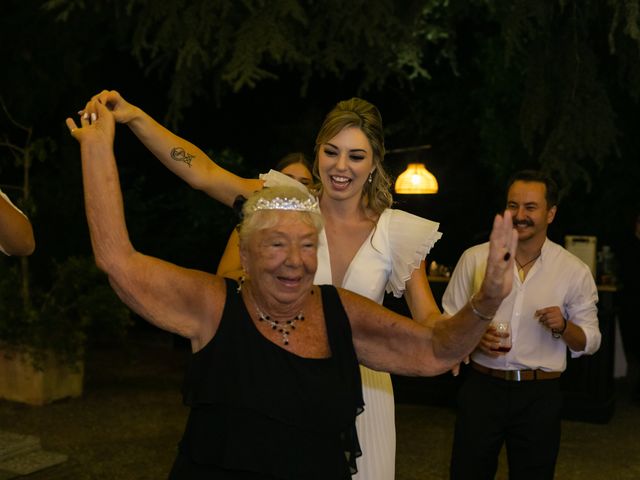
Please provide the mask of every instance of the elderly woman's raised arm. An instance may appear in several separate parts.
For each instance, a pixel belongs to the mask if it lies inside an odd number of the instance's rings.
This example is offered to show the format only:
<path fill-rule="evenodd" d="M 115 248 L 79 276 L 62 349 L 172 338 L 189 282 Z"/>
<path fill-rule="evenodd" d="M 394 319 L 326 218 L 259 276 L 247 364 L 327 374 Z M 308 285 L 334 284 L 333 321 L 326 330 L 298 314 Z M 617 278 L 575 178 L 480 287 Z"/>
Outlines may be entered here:
<path fill-rule="evenodd" d="M 477 345 L 502 301 L 511 292 L 514 255 L 517 244 L 517 234 L 513 228 L 510 212 L 506 211 L 503 216 L 496 215 L 490 239 L 490 249 L 486 273 L 480 291 L 457 314 L 446 320 L 437 322 L 432 326 L 421 325 L 382 307 L 374 302 L 346 290 L 338 290 L 351 324 L 354 344 L 360 363 L 373 369 L 408 375 L 429 376 L 444 373 L 464 359 Z"/>
<path fill-rule="evenodd" d="M 144 318 L 159 327 L 191 339 L 192 347 L 196 350 L 203 346 L 213 336 L 222 312 L 225 288 L 222 279 L 206 273 L 183 268 L 137 252 L 131 244 L 125 222 L 122 196 L 113 148 L 115 125 L 114 117 L 105 106 L 96 102 L 91 106 L 92 114 L 87 118 L 82 118 L 79 128 L 71 118 L 66 121 L 73 137 L 79 141 L 81 150 L 85 207 L 96 264 L 107 274 L 114 289 L 125 303 Z"/>
<path fill-rule="evenodd" d="M 95 111 L 92 105 L 96 102 L 106 106 L 114 115 L 116 122 L 127 124 L 137 137 L 166 167 L 185 181 L 193 188 L 200 190 L 228 206 L 232 206 L 234 201 L 238 195 L 248 196 L 253 192 L 261 188 L 263 183 L 259 180 L 242 178 L 226 170 L 218 165 L 200 149 L 188 141 L 176 135 L 160 124 L 140 108 L 129 103 L 116 91 L 110 91 L 104 90 L 92 98 L 81 113 L 89 115 Z"/>

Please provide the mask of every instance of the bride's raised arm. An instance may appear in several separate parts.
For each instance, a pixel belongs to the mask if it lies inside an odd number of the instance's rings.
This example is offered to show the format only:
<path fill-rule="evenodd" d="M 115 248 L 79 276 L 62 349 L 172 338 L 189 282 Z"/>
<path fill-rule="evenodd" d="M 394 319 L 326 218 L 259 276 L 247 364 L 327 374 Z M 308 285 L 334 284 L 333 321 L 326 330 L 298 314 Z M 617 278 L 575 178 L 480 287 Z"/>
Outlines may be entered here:
<path fill-rule="evenodd" d="M 255 179 L 248 179 L 240 177 L 226 170 L 218 165 L 197 146 L 173 133 L 154 119 L 140 108 L 128 102 L 116 91 L 104 90 L 93 97 L 79 114 L 90 116 L 93 112 L 92 102 L 96 101 L 106 106 L 113 114 L 116 122 L 126 124 L 144 145 L 170 170 L 189 184 L 192 188 L 200 190 L 226 205 L 231 206 L 238 195 L 248 196 L 253 192 L 262 188 L 262 181 Z"/>

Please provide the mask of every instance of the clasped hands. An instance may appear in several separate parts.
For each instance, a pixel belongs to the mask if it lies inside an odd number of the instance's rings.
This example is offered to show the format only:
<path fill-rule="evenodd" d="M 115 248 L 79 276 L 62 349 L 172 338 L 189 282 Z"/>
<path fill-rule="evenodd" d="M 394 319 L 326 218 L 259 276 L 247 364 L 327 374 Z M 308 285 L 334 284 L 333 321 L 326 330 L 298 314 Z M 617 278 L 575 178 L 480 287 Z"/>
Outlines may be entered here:
<path fill-rule="evenodd" d="M 127 102 L 116 90 L 104 90 L 93 96 L 87 103 L 84 108 L 78 112 L 80 119 L 80 126 L 71 118 L 66 118 L 66 124 L 70 131 L 71 135 L 79 141 L 85 140 L 89 133 L 101 133 L 111 137 L 113 140 L 114 130 L 111 126 L 114 120 L 119 123 L 127 123 L 136 115 L 136 107 Z M 109 122 L 98 122 L 100 118 L 109 118 Z"/>
<path fill-rule="evenodd" d="M 80 126 L 76 124 L 75 120 L 71 118 L 67 118 L 65 122 L 72 136 L 81 143 L 88 140 L 93 141 L 103 141 L 112 146 L 115 133 L 115 122 L 113 114 L 104 105 L 97 101 L 90 101 L 84 111 L 79 111 L 80 119 Z"/>

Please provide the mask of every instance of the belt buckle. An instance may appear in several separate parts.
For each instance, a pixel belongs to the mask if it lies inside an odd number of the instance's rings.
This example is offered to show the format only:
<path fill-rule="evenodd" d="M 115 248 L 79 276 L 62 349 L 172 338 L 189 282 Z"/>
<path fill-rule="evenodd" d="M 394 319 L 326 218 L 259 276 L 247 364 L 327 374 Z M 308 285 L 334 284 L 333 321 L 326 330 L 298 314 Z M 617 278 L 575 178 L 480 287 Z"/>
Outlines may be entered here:
<path fill-rule="evenodd" d="M 506 370 L 505 373 L 505 380 L 512 381 L 519 381 L 523 380 L 520 370 Z"/>

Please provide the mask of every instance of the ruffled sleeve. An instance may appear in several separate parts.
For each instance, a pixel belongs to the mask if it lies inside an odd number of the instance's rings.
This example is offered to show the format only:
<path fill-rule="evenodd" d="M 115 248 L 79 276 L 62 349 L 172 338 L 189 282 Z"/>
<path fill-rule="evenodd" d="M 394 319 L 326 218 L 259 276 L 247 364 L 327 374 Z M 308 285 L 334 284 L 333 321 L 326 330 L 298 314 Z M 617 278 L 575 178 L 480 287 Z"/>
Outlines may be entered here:
<path fill-rule="evenodd" d="M 396 297 L 401 297 L 404 292 L 406 283 L 410 278 L 413 272 L 426 257 L 433 246 L 441 237 L 442 233 L 437 230 L 440 224 L 400 210 L 388 209 L 382 214 L 389 212 L 388 227 L 389 244 L 392 258 L 391 273 L 386 286 L 386 293 L 392 293 Z"/>

